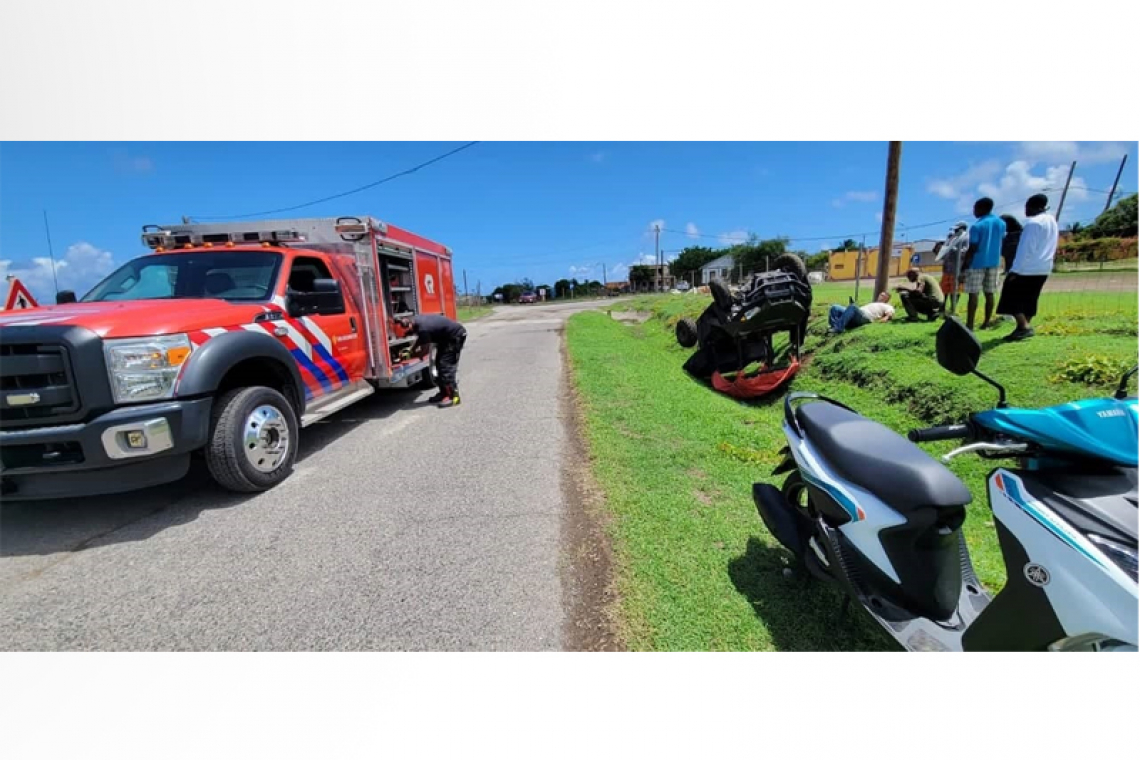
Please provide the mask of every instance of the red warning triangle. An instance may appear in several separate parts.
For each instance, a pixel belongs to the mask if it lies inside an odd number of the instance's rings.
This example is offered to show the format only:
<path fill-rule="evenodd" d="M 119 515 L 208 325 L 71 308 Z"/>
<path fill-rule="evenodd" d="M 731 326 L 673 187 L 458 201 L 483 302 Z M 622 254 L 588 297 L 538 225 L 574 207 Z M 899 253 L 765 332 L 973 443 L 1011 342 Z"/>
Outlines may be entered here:
<path fill-rule="evenodd" d="M 12 279 L 7 299 L 4 310 L 25 309 L 30 309 L 38 307 L 38 304 L 32 296 L 26 286 L 18 279 Z"/>

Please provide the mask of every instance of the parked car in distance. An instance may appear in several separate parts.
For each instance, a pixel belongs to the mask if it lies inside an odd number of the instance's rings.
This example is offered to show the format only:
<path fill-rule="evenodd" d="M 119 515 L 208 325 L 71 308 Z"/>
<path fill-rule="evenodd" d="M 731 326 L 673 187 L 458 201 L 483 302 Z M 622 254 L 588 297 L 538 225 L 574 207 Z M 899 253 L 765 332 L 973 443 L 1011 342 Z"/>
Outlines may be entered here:
<path fill-rule="evenodd" d="M 537 303 L 539 299 L 536 293 L 528 291 L 520 295 L 518 301 L 519 304 Z"/>

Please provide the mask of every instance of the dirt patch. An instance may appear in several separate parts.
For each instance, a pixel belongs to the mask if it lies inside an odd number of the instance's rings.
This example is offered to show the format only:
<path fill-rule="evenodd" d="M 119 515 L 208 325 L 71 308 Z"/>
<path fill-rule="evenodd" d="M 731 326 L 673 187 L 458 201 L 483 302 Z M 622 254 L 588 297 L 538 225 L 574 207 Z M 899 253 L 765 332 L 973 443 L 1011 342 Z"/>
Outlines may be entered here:
<path fill-rule="evenodd" d="M 579 399 L 573 384 L 569 357 L 563 331 L 561 348 L 563 364 L 561 413 L 567 427 L 566 446 L 562 476 L 562 488 L 567 507 L 562 523 L 563 560 L 560 564 L 562 569 L 563 601 L 566 617 L 563 635 L 563 649 L 567 651 L 624 651 L 617 625 L 617 596 L 613 572 L 612 548 L 606 528 L 609 518 L 605 508 L 604 497 L 590 470 L 590 460 L 582 426 L 583 418 Z"/>
<path fill-rule="evenodd" d="M 652 314 L 648 312 L 626 311 L 608 311 L 609 315 L 615 320 L 627 323 L 634 323 L 638 324 L 643 323 L 652 317 Z"/>
<path fill-rule="evenodd" d="M 705 506 L 711 506 L 713 503 L 713 498 L 702 490 L 696 489 L 693 493 L 694 496 L 699 503 Z"/>

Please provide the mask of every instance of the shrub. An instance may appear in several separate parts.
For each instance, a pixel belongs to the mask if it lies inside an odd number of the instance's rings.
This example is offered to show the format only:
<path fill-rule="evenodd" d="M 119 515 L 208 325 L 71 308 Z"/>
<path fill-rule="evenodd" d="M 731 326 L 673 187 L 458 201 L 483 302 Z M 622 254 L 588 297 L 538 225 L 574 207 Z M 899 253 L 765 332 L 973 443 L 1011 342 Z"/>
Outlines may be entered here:
<path fill-rule="evenodd" d="M 1137 238 L 1124 238 L 1106 237 L 1104 238 L 1071 238 L 1061 241 L 1056 256 L 1056 261 L 1067 263 L 1113 261 L 1136 258 L 1138 254 Z"/>
<path fill-rule="evenodd" d="M 1065 361 L 1057 366 L 1057 373 L 1050 378 L 1051 382 L 1056 383 L 1066 382 L 1079 383 L 1092 386 L 1110 386 L 1118 383 L 1122 375 L 1131 366 L 1126 362 L 1112 359 L 1106 356 L 1094 354 Z"/>

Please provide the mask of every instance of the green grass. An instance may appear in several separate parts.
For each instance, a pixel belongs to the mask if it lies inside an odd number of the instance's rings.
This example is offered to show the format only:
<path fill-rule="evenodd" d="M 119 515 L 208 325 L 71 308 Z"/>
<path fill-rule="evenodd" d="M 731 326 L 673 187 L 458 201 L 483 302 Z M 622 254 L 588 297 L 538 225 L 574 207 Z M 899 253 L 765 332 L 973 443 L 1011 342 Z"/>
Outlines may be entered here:
<path fill-rule="evenodd" d="M 751 502 L 750 487 L 756 481 L 780 483 L 769 476 L 784 441 L 780 426 L 782 397 L 754 404 L 741 404 L 690 379 L 680 367 L 690 352 L 676 345 L 671 327 L 680 316 L 698 314 L 709 301 L 696 295 L 637 298 L 627 308 L 652 312 L 656 318 L 631 328 L 595 311 L 573 316 L 567 327 L 568 351 L 585 412 L 585 429 L 594 469 L 610 508 L 624 639 L 634 650 L 813 650 L 892 649 L 895 645 L 862 617 L 852 614 L 842 626 L 835 623 L 840 597 L 820 584 L 781 573 L 791 558 L 767 533 Z M 815 354 L 793 383 L 795 389 L 821 391 L 898 431 L 962 418 L 967 412 L 992 406 L 996 394 L 978 379 L 954 377 L 936 365 L 933 354 L 934 323 L 871 325 L 838 337 L 826 337 L 820 296 L 807 347 Z M 1113 361 L 1136 360 L 1136 320 L 1126 316 L 1103 321 L 1075 316 L 1062 322 L 1067 334 L 1048 335 L 1050 322 L 1043 321 L 1040 336 L 1024 343 L 1004 344 L 997 340 L 1008 328 L 981 334 L 986 349 L 981 368 L 1007 385 L 1011 403 L 1040 406 L 1107 392 L 1109 387 L 1048 381 L 1074 353 L 1098 353 Z M 1004 585 L 1004 570 L 985 499 L 986 461 L 961 456 L 950 465 L 975 495 L 965 529 L 980 579 L 993 591 Z M 933 455 L 947 452 L 952 443 L 927 445 Z"/>
<path fill-rule="evenodd" d="M 462 323 L 469 322 L 492 313 L 494 307 L 483 305 L 470 307 L 457 307 L 457 314 L 458 320 Z"/>

